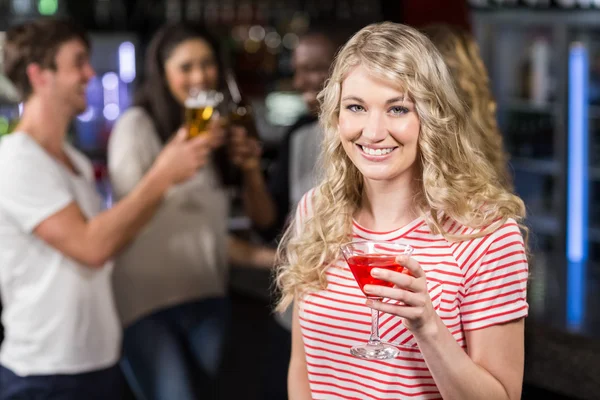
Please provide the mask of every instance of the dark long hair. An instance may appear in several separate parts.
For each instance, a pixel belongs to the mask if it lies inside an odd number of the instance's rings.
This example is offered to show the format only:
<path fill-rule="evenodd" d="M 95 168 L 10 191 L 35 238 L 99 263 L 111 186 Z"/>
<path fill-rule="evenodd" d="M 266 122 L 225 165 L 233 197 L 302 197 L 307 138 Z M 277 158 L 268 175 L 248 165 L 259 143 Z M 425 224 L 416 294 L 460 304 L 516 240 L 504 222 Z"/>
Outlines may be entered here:
<path fill-rule="evenodd" d="M 223 68 L 218 41 L 205 29 L 198 25 L 181 22 L 164 25 L 155 35 L 150 42 L 145 56 L 144 75 L 144 80 L 135 96 L 134 105 L 143 108 L 152 120 L 162 142 L 166 143 L 172 136 L 184 123 L 184 111 L 182 105 L 176 100 L 168 86 L 165 73 L 165 63 L 175 48 L 186 40 L 197 39 L 205 41 L 212 48 L 219 73 L 219 90 L 224 86 Z M 231 173 L 225 147 L 223 146 L 214 152 L 214 159 L 224 184 L 229 184 Z"/>

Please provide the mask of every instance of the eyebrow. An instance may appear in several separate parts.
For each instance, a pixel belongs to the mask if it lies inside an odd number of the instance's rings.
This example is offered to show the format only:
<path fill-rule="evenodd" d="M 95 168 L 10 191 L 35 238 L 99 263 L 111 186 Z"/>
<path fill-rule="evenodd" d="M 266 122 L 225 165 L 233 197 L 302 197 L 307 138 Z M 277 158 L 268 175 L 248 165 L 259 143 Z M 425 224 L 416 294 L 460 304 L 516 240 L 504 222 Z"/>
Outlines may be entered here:
<path fill-rule="evenodd" d="M 85 50 L 87 51 L 81 51 L 77 53 L 76 52 L 75 58 L 79 60 L 82 59 L 86 59 L 90 57 L 90 55 L 89 51 Z"/>
<path fill-rule="evenodd" d="M 386 104 L 390 104 L 398 102 L 411 102 L 411 100 L 404 95 L 402 95 L 386 100 Z M 341 101 L 352 100 L 359 102 L 364 103 L 364 100 L 359 97 L 355 96 L 347 96 L 341 99 L 343 100 Z"/>

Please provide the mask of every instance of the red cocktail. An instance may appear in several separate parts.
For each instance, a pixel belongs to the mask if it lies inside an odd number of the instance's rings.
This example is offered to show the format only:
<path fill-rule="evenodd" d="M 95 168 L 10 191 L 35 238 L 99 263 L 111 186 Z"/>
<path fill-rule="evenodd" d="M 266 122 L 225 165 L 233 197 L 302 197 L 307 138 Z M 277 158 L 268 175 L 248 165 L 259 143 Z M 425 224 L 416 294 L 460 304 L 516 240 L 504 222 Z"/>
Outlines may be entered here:
<path fill-rule="evenodd" d="M 396 262 L 396 256 L 391 255 L 371 254 L 366 255 L 361 255 L 353 256 L 347 259 L 347 262 L 360 288 L 363 292 L 364 285 L 377 285 L 389 287 L 394 285 L 390 282 L 384 281 L 371 276 L 371 269 L 376 268 L 390 270 L 397 272 L 408 273 L 407 270 Z"/>
<path fill-rule="evenodd" d="M 399 242 L 365 241 L 359 241 L 343 245 L 341 250 L 361 290 L 368 284 L 389 287 L 394 285 L 390 282 L 371 277 L 371 269 L 376 268 L 389 270 L 402 273 L 409 273 L 406 269 L 396 262 L 396 258 L 401 255 L 411 255 L 413 250 L 409 245 Z M 388 359 L 396 357 L 399 351 L 396 347 L 382 342 L 379 337 L 379 314 L 377 310 L 372 309 L 371 335 L 367 344 L 353 347 L 350 352 L 357 357 L 369 359 Z M 368 298 L 379 299 L 375 296 L 367 295 Z"/>

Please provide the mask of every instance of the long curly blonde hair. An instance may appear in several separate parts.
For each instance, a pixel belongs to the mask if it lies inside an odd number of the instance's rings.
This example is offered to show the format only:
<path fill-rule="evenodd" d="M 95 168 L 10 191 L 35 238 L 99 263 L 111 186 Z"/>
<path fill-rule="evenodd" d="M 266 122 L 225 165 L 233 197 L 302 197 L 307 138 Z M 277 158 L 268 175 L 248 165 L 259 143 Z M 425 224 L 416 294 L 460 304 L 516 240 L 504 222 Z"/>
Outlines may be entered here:
<path fill-rule="evenodd" d="M 497 123 L 496 114 L 497 106 L 491 91 L 488 73 L 481 57 L 479 47 L 473 35 L 463 28 L 444 24 L 433 24 L 420 29 L 433 43 L 441 54 L 449 69 L 456 83 L 460 98 L 467 104 L 474 123 L 479 124 L 482 129 L 478 130 L 479 135 L 472 138 L 473 142 L 478 146 L 493 166 L 501 182 L 507 189 L 512 190 L 512 179 L 507 167 L 508 156 L 504 149 L 502 136 Z"/>
<path fill-rule="evenodd" d="M 385 22 L 370 25 L 357 32 L 343 47 L 336 57 L 330 78 L 319 96 L 321 108 L 320 121 L 324 129 L 320 168 L 322 176 L 311 200 L 312 213 L 298 226 L 298 221 L 293 221 L 288 227 L 279 246 L 279 258 L 276 282 L 281 294 L 278 310 L 282 311 L 295 299 L 309 291 L 326 288 L 326 268 L 340 258 L 340 246 L 352 238 L 352 217 L 360 207 L 363 194 L 363 177 L 346 154 L 337 131 L 340 102 L 341 85 L 346 76 L 359 64 L 378 77 L 402 87 L 415 105 L 420 121 L 417 161 L 420 175 L 416 182 L 415 205 L 433 232 L 441 234 L 450 240 L 463 240 L 486 235 L 496 230 L 510 217 L 520 222 L 526 213 L 522 200 L 510 193 L 500 184 L 494 169 L 470 138 L 481 133 L 474 131 L 481 128 L 471 122 L 469 114 L 458 96 L 451 76 L 439 52 L 427 37 L 413 28 L 399 24 Z M 475 234 L 460 236 L 451 234 L 444 229 L 448 218 L 468 227 L 478 228 Z"/>

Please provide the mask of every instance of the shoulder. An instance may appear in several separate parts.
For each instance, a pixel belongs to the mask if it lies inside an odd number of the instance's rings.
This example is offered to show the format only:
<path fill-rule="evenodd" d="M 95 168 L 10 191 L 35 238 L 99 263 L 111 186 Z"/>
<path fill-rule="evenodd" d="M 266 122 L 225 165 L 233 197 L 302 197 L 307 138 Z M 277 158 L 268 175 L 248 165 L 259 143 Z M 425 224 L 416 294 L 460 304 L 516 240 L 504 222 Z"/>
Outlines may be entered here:
<path fill-rule="evenodd" d="M 311 218 L 314 214 L 314 203 L 315 199 L 318 195 L 318 187 L 312 188 L 303 195 L 297 205 L 296 213 L 296 217 L 297 221 L 302 223 L 306 221 Z"/>
<path fill-rule="evenodd" d="M 111 153 L 127 151 L 133 146 L 137 149 L 144 148 L 149 143 L 155 142 L 160 146 L 160 139 L 153 122 L 147 111 L 140 107 L 132 107 L 123 113 L 115 123 L 109 138 L 108 151 Z"/>
<path fill-rule="evenodd" d="M 125 111 L 116 121 L 111 134 L 112 138 L 114 135 L 119 136 L 130 135 L 135 131 L 136 136 L 143 135 L 157 135 L 156 130 L 152 119 L 145 109 L 139 107 L 132 107 Z"/>
<path fill-rule="evenodd" d="M 293 125 L 291 125 L 287 131 L 287 137 L 290 138 L 303 131 L 307 128 L 311 127 L 314 125 L 318 125 L 318 120 L 315 116 L 305 115 L 299 118 Z"/>
<path fill-rule="evenodd" d="M 35 140 L 25 133 L 21 132 L 15 132 L 3 137 L 0 141 L 0 181 L 1 191 L 6 191 L 15 190 L 32 185 L 46 184 L 51 185 L 61 181 L 64 175 L 57 161 L 44 151 L 40 145 Z"/>
<path fill-rule="evenodd" d="M 152 123 L 152 119 L 150 115 L 144 108 L 138 106 L 134 106 L 129 108 L 118 118 L 117 123 L 122 122 L 120 123 L 135 122 Z"/>
<path fill-rule="evenodd" d="M 477 236 L 486 230 L 489 226 L 480 227 L 474 228 L 460 223 L 448 217 L 444 222 L 443 225 L 444 230 L 451 235 L 456 236 Z M 521 229 L 516 220 L 512 218 L 508 218 L 505 222 L 495 228 L 493 231 L 481 236 L 483 238 L 496 238 L 509 231 L 513 233 L 520 233 Z M 477 240 L 481 238 L 476 238 L 474 239 L 467 239 L 466 242 Z"/>
<path fill-rule="evenodd" d="M 15 132 L 3 137 L 0 141 L 0 172 L 5 173 L 9 171 L 17 169 L 40 168 L 53 168 L 56 163 L 35 141 L 24 132 Z"/>
<path fill-rule="evenodd" d="M 499 226 L 493 231 L 484 235 L 460 241 L 451 242 L 450 246 L 459 265 L 471 264 L 479 261 L 488 255 L 501 250 L 506 250 L 507 252 L 516 251 L 525 253 L 525 245 L 521 228 L 515 219 L 509 218 L 503 224 Z M 451 235 L 477 235 L 486 229 L 486 227 L 478 228 L 467 227 L 452 221 L 448 221 L 445 227 Z"/>
<path fill-rule="evenodd" d="M 14 132 L 3 137 L 0 141 L 0 154 L 2 159 L 13 158 L 17 158 L 21 156 L 35 154 L 37 145 L 25 132 Z"/>
<path fill-rule="evenodd" d="M 313 133 L 320 130 L 321 128 L 320 124 L 319 124 L 318 120 L 311 120 L 313 121 L 308 121 L 298 127 L 295 131 L 296 135 L 301 135 Z"/>

